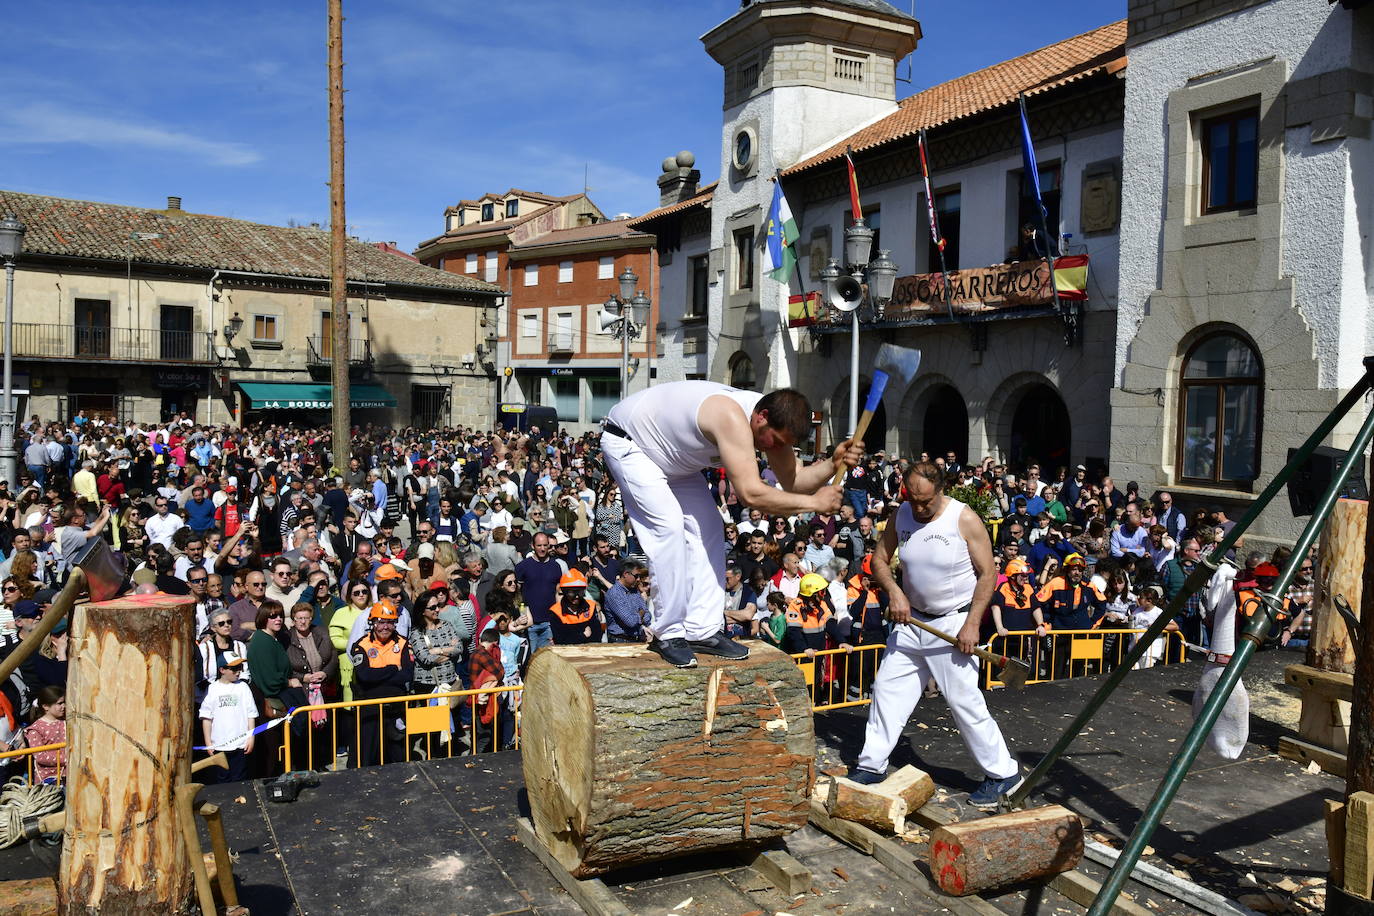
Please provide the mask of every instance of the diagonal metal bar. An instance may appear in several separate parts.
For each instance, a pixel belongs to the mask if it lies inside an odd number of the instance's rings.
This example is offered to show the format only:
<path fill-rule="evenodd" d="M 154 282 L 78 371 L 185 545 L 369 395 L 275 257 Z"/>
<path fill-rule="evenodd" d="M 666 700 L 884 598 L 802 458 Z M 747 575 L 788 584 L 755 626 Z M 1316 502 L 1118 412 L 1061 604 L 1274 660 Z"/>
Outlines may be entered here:
<path fill-rule="evenodd" d="M 1110 911 L 1144 848 L 1182 783 L 1222 710 L 1252 657 L 1272 625 L 1277 610 L 1301 563 L 1314 543 L 1346 482 L 1374 437 L 1374 410 L 1365 418 L 1340 470 L 1331 483 L 1296 543 L 1290 556 L 1272 589 L 1260 602 L 1260 608 L 1247 622 L 1236 650 L 1203 707 L 1145 811 L 1089 911 L 1087 916 L 1102 916 Z"/>
<path fill-rule="evenodd" d="M 1137 640 L 1132 648 L 1065 729 L 1053 747 L 1045 754 L 1015 791 L 1007 797 L 1002 807 L 1008 809 L 1021 807 L 1029 794 L 1070 746 L 1082 730 L 1131 671 L 1134 665 L 1179 613 L 1190 596 L 1205 586 L 1212 574 L 1228 552 L 1300 467 L 1352 409 L 1361 402 L 1374 383 L 1374 360 L 1366 360 L 1366 373 L 1312 433 L 1286 465 L 1264 489 L 1250 508 L 1215 549 L 1197 567 L 1151 626 Z"/>

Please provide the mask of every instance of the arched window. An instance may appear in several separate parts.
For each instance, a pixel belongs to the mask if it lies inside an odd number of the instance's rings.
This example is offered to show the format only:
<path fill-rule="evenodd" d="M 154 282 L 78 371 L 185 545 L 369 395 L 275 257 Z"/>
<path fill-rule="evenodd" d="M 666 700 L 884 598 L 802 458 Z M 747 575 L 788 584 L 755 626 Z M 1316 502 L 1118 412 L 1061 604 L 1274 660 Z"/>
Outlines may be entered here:
<path fill-rule="evenodd" d="M 1263 370 L 1258 354 L 1246 340 L 1233 333 L 1219 332 L 1203 338 L 1190 349 L 1182 364 L 1178 467 L 1182 481 L 1224 486 L 1239 486 L 1254 481 L 1259 472 L 1261 394 L 1263 389 Z"/>
<path fill-rule="evenodd" d="M 738 352 L 730 359 L 730 387 L 746 390 L 755 390 L 757 382 L 753 361 L 746 353 Z"/>

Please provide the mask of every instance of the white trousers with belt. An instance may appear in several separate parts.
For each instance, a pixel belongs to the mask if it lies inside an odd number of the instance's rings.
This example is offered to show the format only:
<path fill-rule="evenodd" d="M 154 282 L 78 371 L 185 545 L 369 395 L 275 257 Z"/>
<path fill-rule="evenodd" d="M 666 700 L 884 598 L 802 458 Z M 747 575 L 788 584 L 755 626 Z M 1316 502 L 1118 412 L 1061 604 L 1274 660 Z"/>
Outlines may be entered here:
<path fill-rule="evenodd" d="M 864 747 L 857 765 L 863 769 L 879 773 L 886 772 L 890 757 L 931 676 L 949 705 L 967 750 L 986 776 L 1001 780 L 1016 775 L 1020 769 L 1011 756 L 1000 729 L 989 712 L 979 685 L 980 660 L 915 627 L 897 624 L 891 634 L 872 688 L 872 697 Z M 923 621 L 950 635 L 956 635 L 968 617 L 965 612 Z"/>
<path fill-rule="evenodd" d="M 601 446 L 607 466 L 619 485 L 625 510 L 648 561 L 653 578 L 654 612 L 650 626 L 657 638 L 707 639 L 724 628 L 724 570 L 726 551 L 722 518 L 702 475 L 670 479 L 635 443 L 610 433 L 602 437 Z"/>

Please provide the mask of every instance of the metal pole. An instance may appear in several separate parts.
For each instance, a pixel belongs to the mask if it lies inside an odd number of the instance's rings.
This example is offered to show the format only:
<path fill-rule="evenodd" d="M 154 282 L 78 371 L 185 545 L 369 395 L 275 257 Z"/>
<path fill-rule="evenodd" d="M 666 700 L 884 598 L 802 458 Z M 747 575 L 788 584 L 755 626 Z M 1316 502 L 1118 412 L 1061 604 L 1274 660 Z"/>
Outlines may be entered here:
<path fill-rule="evenodd" d="M 628 368 L 630 329 L 629 303 L 623 303 L 620 330 L 622 342 L 621 387 L 621 399 L 628 397 L 628 385 L 629 381 Z"/>
<path fill-rule="evenodd" d="M 12 356 L 14 276 L 15 268 L 13 260 L 7 260 L 5 265 L 6 277 L 5 310 L 3 336 L 4 351 L 3 358 L 3 401 L 0 405 L 0 469 L 0 475 L 17 494 L 16 462 L 14 435 L 15 418 L 12 388 Z"/>
<path fill-rule="evenodd" d="M 1275 609 L 1268 601 L 1261 601 L 1260 607 L 1249 619 L 1240 638 L 1238 647 L 1207 700 L 1122 852 L 1088 912 L 1088 916 L 1102 916 L 1110 911 L 1164 812 L 1176 794 L 1249 661 L 1272 625 Z M 1332 507 L 1374 436 L 1374 410 L 1366 417 L 1338 473 L 1332 481 L 1317 509 L 1307 523 L 1279 577 L 1268 594 L 1280 600 L 1286 594 L 1300 564 L 1317 538 Z"/>
<path fill-rule="evenodd" d="M 344 146 L 342 24 L 342 0 L 328 0 L 328 101 L 329 115 L 331 239 L 330 250 L 331 346 L 332 420 L 333 460 L 339 474 L 347 467 L 351 454 L 351 396 L 349 374 L 350 351 L 347 289 Z"/>
<path fill-rule="evenodd" d="M 1197 567 L 1152 625 L 1138 637 L 1134 645 L 1066 728 L 1053 746 L 1030 772 L 1017 790 L 1008 797 L 1008 805 L 1013 808 L 1021 806 L 1029 794 L 1067 750 L 1082 730 L 1130 672 L 1134 665 L 1154 641 L 1176 617 L 1192 594 L 1205 586 L 1216 566 L 1297 470 L 1336 426 L 1364 397 L 1370 389 L 1374 377 L 1369 370 L 1313 432 L 1284 468 L 1279 472 L 1224 539 Z"/>
<path fill-rule="evenodd" d="M 849 398 L 848 434 L 851 438 L 854 433 L 858 419 L 860 347 L 860 325 L 857 307 L 851 314 L 852 329 L 851 334 L 851 368 Z"/>

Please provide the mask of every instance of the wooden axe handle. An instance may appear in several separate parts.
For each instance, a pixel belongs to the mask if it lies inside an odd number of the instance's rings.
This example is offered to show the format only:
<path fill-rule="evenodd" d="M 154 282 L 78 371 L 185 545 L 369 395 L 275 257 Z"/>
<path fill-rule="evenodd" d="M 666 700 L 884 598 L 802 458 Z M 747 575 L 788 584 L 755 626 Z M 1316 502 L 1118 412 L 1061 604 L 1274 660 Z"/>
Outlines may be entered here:
<path fill-rule="evenodd" d="M 865 410 L 861 413 L 859 421 L 852 436 L 846 441 L 857 441 L 862 440 L 874 415 L 874 411 Z M 848 469 L 842 466 L 835 473 L 832 480 L 832 485 L 840 485 Z"/>
<path fill-rule="evenodd" d="M 914 626 L 939 638 L 957 647 L 958 643 L 957 638 L 923 622 L 913 619 L 908 622 Z M 1000 669 L 1006 666 L 1009 660 L 1007 656 L 993 653 L 980 647 L 975 647 L 973 655 L 991 663 Z"/>

